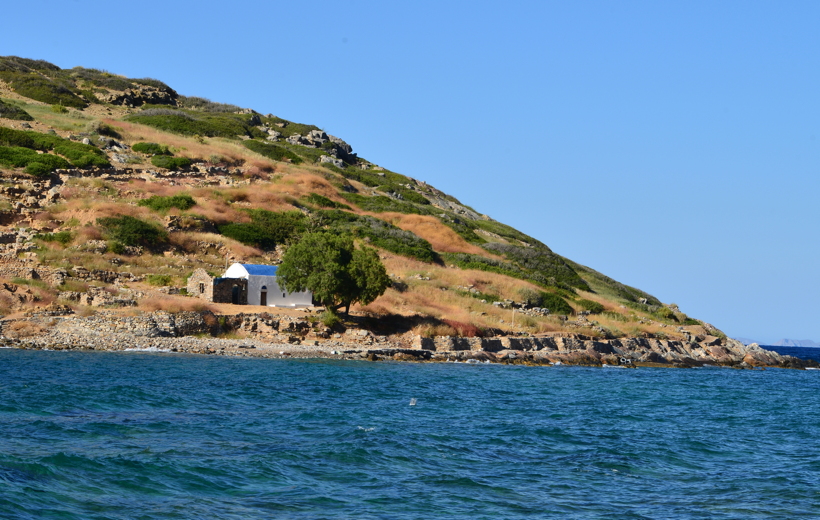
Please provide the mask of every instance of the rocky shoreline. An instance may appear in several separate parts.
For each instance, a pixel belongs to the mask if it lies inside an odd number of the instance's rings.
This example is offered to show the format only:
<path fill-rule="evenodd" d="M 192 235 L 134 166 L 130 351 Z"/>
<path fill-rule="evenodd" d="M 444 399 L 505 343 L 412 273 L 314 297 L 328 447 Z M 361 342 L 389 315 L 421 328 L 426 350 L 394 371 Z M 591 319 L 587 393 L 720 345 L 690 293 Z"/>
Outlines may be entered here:
<path fill-rule="evenodd" d="M 545 365 L 698 367 L 708 365 L 742 368 L 775 367 L 800 369 L 817 368 L 820 364 L 764 350 L 755 344 L 746 346 L 735 340 L 709 336 L 690 337 L 688 341 L 642 338 L 601 339 L 574 334 L 461 338 L 445 336 L 428 338 L 406 334 L 387 336 L 377 335 L 366 329 L 348 329 L 343 333 L 335 332 L 307 319 L 272 315 L 267 313 L 220 316 L 207 312 L 157 312 L 129 315 L 104 312 L 85 317 L 73 315 L 40 315 L 0 320 L 0 345 L 13 348 L 64 351 L 151 351 L 266 358 L 321 358 L 442 362 L 455 361 Z M 220 331 L 227 329 L 234 331 L 226 337 Z"/>

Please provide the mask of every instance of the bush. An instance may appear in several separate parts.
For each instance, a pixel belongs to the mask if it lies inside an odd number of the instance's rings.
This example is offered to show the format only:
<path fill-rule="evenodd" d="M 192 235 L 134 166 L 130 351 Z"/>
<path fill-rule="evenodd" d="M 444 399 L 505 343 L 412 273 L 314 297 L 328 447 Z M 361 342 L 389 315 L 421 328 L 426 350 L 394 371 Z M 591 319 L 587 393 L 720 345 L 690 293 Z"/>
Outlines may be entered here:
<path fill-rule="evenodd" d="M 307 196 L 302 198 L 302 201 L 313 206 L 321 208 L 325 208 L 342 209 L 351 210 L 350 206 L 340 203 L 334 201 L 328 198 L 323 196 L 316 193 L 312 193 Z"/>
<path fill-rule="evenodd" d="M 172 208 L 176 208 L 182 210 L 187 210 L 196 205 L 196 202 L 190 195 L 184 194 L 169 196 L 152 196 L 137 202 L 139 206 L 147 207 L 155 211 L 164 212 Z"/>
<path fill-rule="evenodd" d="M 35 119 L 24 110 L 20 108 L 0 100 L 0 118 L 25 121 L 32 121 Z"/>
<path fill-rule="evenodd" d="M 0 127 L 0 146 L 28 148 L 32 150 L 48 151 L 52 150 L 57 153 L 66 157 L 75 167 L 82 168 L 91 166 L 104 167 L 111 166 L 104 153 L 96 147 L 64 139 L 57 136 L 30 131 L 23 131 Z M 53 159 L 44 158 L 35 162 L 42 162 L 46 164 L 55 164 Z M 55 166 L 55 168 L 69 167 L 65 166 Z M 44 154 L 39 157 L 46 157 Z"/>
<path fill-rule="evenodd" d="M 319 315 L 319 320 L 322 324 L 331 329 L 337 326 L 341 323 L 341 320 L 335 312 L 330 309 L 326 309 L 323 313 Z"/>
<path fill-rule="evenodd" d="M 51 111 L 55 113 L 68 113 L 68 110 L 65 106 L 55 104 L 51 106 Z"/>
<path fill-rule="evenodd" d="M 172 284 L 173 278 L 172 276 L 163 274 L 152 274 L 146 276 L 146 282 L 151 285 L 158 286 L 169 286 Z"/>
<path fill-rule="evenodd" d="M 254 140 L 247 140 L 242 142 L 245 147 L 261 155 L 277 161 L 287 161 L 293 164 L 299 164 L 304 161 L 299 156 L 283 147 Z"/>
<path fill-rule="evenodd" d="M 193 162 L 189 159 L 184 157 L 173 157 L 165 155 L 156 155 L 151 158 L 151 162 L 154 166 L 171 170 L 184 169 L 189 168 Z"/>
<path fill-rule="evenodd" d="M 142 245 L 148 247 L 152 247 L 164 242 L 167 238 L 167 233 L 162 229 L 149 223 L 133 217 L 127 216 L 122 216 L 118 217 L 108 217 L 98 218 L 97 222 L 103 229 L 108 239 L 129 246 L 135 246 Z"/>
<path fill-rule="evenodd" d="M 338 210 L 320 210 L 317 214 L 319 218 L 319 222 L 333 232 L 340 234 L 350 234 L 355 237 L 362 239 L 372 245 L 403 256 L 411 257 L 426 262 L 435 262 L 439 260 L 430 243 L 409 231 L 406 231 L 384 221 L 368 216 L 361 216 Z"/>
<path fill-rule="evenodd" d="M 107 244 L 107 251 L 116 254 L 121 255 L 125 254 L 126 246 L 122 243 L 118 241 L 109 241 Z"/>
<path fill-rule="evenodd" d="M 484 331 L 478 327 L 472 324 L 446 319 L 442 319 L 441 321 L 455 330 L 458 336 L 463 337 L 481 337 L 484 335 Z"/>
<path fill-rule="evenodd" d="M 343 197 L 363 210 L 376 213 L 389 212 L 395 212 L 407 214 L 421 214 L 425 215 L 433 213 L 426 209 L 422 209 L 411 203 L 398 200 L 385 196 L 367 196 L 351 193 L 342 193 Z"/>
<path fill-rule="evenodd" d="M 205 98 L 192 96 L 193 97 L 183 96 L 179 96 L 178 101 L 179 105 L 187 109 L 199 110 L 200 111 L 216 113 L 233 113 L 238 112 L 242 109 L 235 105 L 230 104 L 216 103 Z"/>
<path fill-rule="evenodd" d="M 133 145 L 132 148 L 133 151 L 151 155 L 172 155 L 166 146 L 151 142 L 138 142 Z"/>
<path fill-rule="evenodd" d="M 494 253 L 501 254 L 514 263 L 525 274 L 526 278 L 536 282 L 542 285 L 563 287 L 567 288 L 574 287 L 589 291 L 589 286 L 562 258 L 551 251 L 547 246 L 540 244 L 533 247 L 528 247 L 499 243 L 488 243 L 482 245 L 483 248 Z"/>
<path fill-rule="evenodd" d="M 201 113 L 192 114 L 183 110 L 161 109 L 152 108 L 127 117 L 127 120 L 153 127 L 161 130 L 184 135 L 215 137 L 235 138 L 240 135 L 252 136 L 250 120 L 251 116 L 242 114 L 223 114 Z"/>
<path fill-rule="evenodd" d="M 678 321 L 674 311 L 668 307 L 662 306 L 653 314 L 662 319 L 676 322 Z"/>
<path fill-rule="evenodd" d="M 222 234 L 240 242 L 267 250 L 271 250 L 302 233 L 306 227 L 307 219 L 300 211 L 278 212 L 273 212 L 266 210 L 256 209 L 247 211 L 252 221 L 248 223 L 229 223 L 218 226 L 218 230 Z"/>
<path fill-rule="evenodd" d="M 68 231 L 60 231 L 62 232 L 54 233 L 38 234 L 33 238 L 49 242 L 57 242 L 65 246 L 69 244 L 73 238 L 73 234 Z"/>
<path fill-rule="evenodd" d="M 33 150 L 26 148 L 0 146 L 0 164 L 8 167 L 25 168 L 27 173 L 39 177 L 47 176 L 52 171 L 59 168 L 67 168 L 71 165 L 62 158 L 51 154 L 39 154 Z"/>
<path fill-rule="evenodd" d="M 86 107 L 87 103 L 73 92 L 70 85 L 62 81 L 44 77 L 37 73 L 27 72 L 0 71 L 0 78 L 8 83 L 15 92 L 23 96 L 48 104 L 81 109 Z"/>
<path fill-rule="evenodd" d="M 551 314 L 565 315 L 569 315 L 573 314 L 573 309 L 566 301 L 556 294 L 552 293 L 542 292 L 540 300 L 540 307 L 548 309 Z"/>
<path fill-rule="evenodd" d="M 603 305 L 597 302 L 591 300 L 585 299 L 579 299 L 576 303 L 586 310 L 593 314 L 601 314 L 605 309 Z"/>
<path fill-rule="evenodd" d="M 92 133 L 95 133 L 99 135 L 106 136 L 114 138 L 121 139 L 122 136 L 111 126 L 107 124 L 100 121 L 94 121 L 87 126 L 87 130 Z"/>

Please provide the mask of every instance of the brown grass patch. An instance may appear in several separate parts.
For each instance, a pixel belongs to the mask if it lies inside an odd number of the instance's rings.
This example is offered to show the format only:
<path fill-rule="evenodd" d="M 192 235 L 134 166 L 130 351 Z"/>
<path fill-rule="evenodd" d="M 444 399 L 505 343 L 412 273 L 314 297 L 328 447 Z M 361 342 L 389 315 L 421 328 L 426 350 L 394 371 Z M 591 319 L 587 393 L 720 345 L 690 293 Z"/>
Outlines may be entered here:
<path fill-rule="evenodd" d="M 404 230 L 409 231 L 430 242 L 434 249 L 441 252 L 478 254 L 489 256 L 488 252 L 479 247 L 469 243 L 434 216 L 393 213 L 386 213 L 376 214 L 366 213 L 374 217 L 383 219 Z"/>
<path fill-rule="evenodd" d="M 215 308 L 211 306 L 206 302 L 199 299 L 171 296 L 154 296 L 139 301 L 138 309 L 149 312 L 158 311 L 165 311 L 173 313 L 194 311 L 197 312 L 209 311 L 214 312 Z"/>
<path fill-rule="evenodd" d="M 457 331 L 452 327 L 445 324 L 440 324 L 424 323 L 414 327 L 411 331 L 411 334 L 417 335 L 423 337 L 432 338 L 438 336 L 457 336 Z"/>
<path fill-rule="evenodd" d="M 299 199 L 312 193 L 317 193 L 323 196 L 343 202 L 338 194 L 338 190 L 325 179 L 315 174 L 303 171 L 290 174 L 282 179 L 281 186 L 285 193 Z"/>
<path fill-rule="evenodd" d="M 39 336 L 43 334 L 46 330 L 42 325 L 29 321 L 19 320 L 21 321 L 15 321 L 4 327 L 4 333 L 9 337 L 18 339 Z"/>
<path fill-rule="evenodd" d="M 206 143 L 200 143 L 196 139 L 160 131 L 151 127 L 127 121 L 108 119 L 103 119 L 104 122 L 118 127 L 124 139 L 129 145 L 142 140 L 150 142 L 154 142 L 175 148 L 177 155 L 183 156 L 193 159 L 205 159 L 213 155 L 222 155 L 224 161 L 236 164 L 241 164 L 248 160 L 254 160 L 258 162 L 268 162 L 263 157 L 248 150 L 238 142 L 220 138 L 207 138 Z"/>
<path fill-rule="evenodd" d="M 243 260 L 260 257 L 264 254 L 261 250 L 241 243 L 224 236 L 211 233 L 191 232 L 178 232 L 170 234 L 169 241 L 174 245 L 187 252 L 192 253 L 198 252 L 203 242 L 208 243 L 217 244 L 217 247 L 222 246 L 228 249 L 233 256 Z"/>

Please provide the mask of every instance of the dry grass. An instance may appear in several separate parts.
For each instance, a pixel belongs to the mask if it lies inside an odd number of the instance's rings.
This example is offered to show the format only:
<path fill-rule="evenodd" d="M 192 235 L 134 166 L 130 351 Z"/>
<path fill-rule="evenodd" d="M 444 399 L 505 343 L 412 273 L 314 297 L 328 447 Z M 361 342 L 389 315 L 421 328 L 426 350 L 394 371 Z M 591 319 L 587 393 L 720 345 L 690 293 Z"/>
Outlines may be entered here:
<path fill-rule="evenodd" d="M 251 246 L 246 245 L 224 236 L 211 233 L 191 232 L 177 232 L 170 235 L 169 239 L 172 244 L 187 252 L 192 253 L 200 252 L 204 244 L 215 244 L 217 248 L 223 247 L 229 251 L 232 256 L 239 260 L 244 261 L 249 259 L 262 257 L 265 254 L 260 250 Z M 213 253 L 218 253 L 218 251 L 213 251 Z"/>
<path fill-rule="evenodd" d="M 409 231 L 430 242 L 434 250 L 442 252 L 479 254 L 489 256 L 488 252 L 479 247 L 469 243 L 457 234 L 450 228 L 442 223 L 437 218 L 432 216 L 395 213 L 383 213 L 377 214 L 365 213 L 374 217 L 383 219 L 404 230 Z"/>
<path fill-rule="evenodd" d="M 457 331 L 451 326 L 444 324 L 439 325 L 431 324 L 420 324 L 411 329 L 410 333 L 419 336 L 431 338 L 438 336 L 458 336 Z"/>
<path fill-rule="evenodd" d="M 193 311 L 198 312 L 209 311 L 214 312 L 216 308 L 211 306 L 203 300 L 191 298 L 172 296 L 154 296 L 139 301 L 138 309 L 147 312 L 160 311 L 165 311 L 173 313 Z"/>
<path fill-rule="evenodd" d="M 214 155 L 221 155 L 225 161 L 237 164 L 241 164 L 250 160 L 275 167 L 275 163 L 266 159 L 242 146 L 241 142 L 218 138 L 208 138 L 204 144 L 191 137 L 187 137 L 158 130 L 151 127 L 132 122 L 112 119 L 103 119 L 104 122 L 117 127 L 126 142 L 130 145 L 138 141 L 156 142 L 173 148 L 176 154 L 193 159 L 199 159 L 208 158 Z"/>
<path fill-rule="evenodd" d="M 338 194 L 338 190 L 324 178 L 318 175 L 304 171 L 292 172 L 281 180 L 281 188 L 285 194 L 298 198 L 309 195 L 311 193 L 318 193 L 318 194 L 339 202 L 346 203 Z"/>
<path fill-rule="evenodd" d="M 4 334 L 14 339 L 33 337 L 42 335 L 47 330 L 42 325 L 29 321 L 19 320 L 21 321 L 14 321 L 4 328 Z"/>

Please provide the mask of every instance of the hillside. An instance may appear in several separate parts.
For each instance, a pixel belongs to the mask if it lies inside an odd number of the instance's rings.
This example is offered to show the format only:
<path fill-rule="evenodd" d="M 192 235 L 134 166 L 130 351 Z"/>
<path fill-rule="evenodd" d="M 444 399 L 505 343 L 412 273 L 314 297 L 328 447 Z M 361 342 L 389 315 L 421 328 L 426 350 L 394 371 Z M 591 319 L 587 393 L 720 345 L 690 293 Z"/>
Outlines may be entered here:
<path fill-rule="evenodd" d="M 325 229 L 352 234 L 357 241 L 377 248 L 394 284 L 371 305 L 353 308 L 354 316 L 410 327 L 419 336 L 572 333 L 597 338 L 651 338 L 684 340 L 699 335 L 725 336 L 712 326 L 687 316 L 677 308 L 553 252 L 547 245 L 491 218 L 430 185 L 366 160 L 341 138 L 328 135 L 319 127 L 179 93 L 155 79 L 131 79 L 95 69 L 62 69 L 45 61 L 0 57 L 0 245 L 3 258 L 0 288 L 0 313 L 7 315 L 46 308 L 61 308 L 88 315 L 100 308 L 137 311 L 201 309 L 208 305 L 178 292 L 195 268 L 221 274 L 227 262 L 277 263 L 287 245 L 308 229 Z"/>

